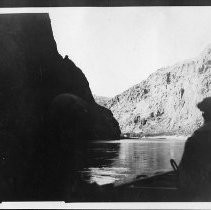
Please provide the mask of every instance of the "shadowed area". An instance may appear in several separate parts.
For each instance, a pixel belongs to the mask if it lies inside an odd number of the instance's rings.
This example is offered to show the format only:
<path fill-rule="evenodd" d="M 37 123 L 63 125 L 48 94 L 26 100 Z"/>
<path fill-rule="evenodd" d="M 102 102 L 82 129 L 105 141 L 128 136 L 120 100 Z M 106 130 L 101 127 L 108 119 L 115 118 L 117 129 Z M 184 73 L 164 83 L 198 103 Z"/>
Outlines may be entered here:
<path fill-rule="evenodd" d="M 53 37 L 50 20 L 48 14 L 5 14 L 0 16 L 0 106 L 0 200 L 65 200 L 71 190 L 73 185 L 79 178 L 75 171 L 82 167 L 86 164 L 86 150 L 89 140 L 104 139 L 118 139 L 120 135 L 120 130 L 117 122 L 113 117 L 111 111 L 96 104 L 92 95 L 87 79 L 80 69 L 66 56 L 64 59 L 58 54 L 56 44 Z"/>
<path fill-rule="evenodd" d="M 182 193 L 186 196 L 188 201 L 210 201 L 211 199 L 211 152 L 210 153 L 211 147 L 211 97 L 208 97 L 198 104 L 198 108 L 202 111 L 204 120 L 204 125 L 194 132 L 194 133 L 187 141 L 185 145 L 184 153 L 179 167 L 179 185 Z"/>

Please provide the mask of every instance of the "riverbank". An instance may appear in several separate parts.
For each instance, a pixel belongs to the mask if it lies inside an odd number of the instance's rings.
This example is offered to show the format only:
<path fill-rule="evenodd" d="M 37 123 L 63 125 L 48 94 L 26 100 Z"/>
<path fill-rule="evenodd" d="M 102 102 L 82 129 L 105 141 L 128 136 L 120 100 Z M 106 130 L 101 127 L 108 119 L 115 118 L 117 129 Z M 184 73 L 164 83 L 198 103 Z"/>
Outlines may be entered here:
<path fill-rule="evenodd" d="M 191 136 L 189 135 L 160 135 L 156 136 L 145 136 L 140 139 L 168 139 L 181 140 L 185 140 L 189 137 Z"/>
<path fill-rule="evenodd" d="M 116 143 L 120 142 L 119 143 L 124 141 L 125 142 L 135 142 L 135 141 L 139 142 L 153 140 L 174 140 L 183 141 L 187 140 L 190 136 L 191 135 L 187 136 L 183 136 L 175 135 L 168 136 L 162 135 L 164 136 L 160 135 L 157 135 L 159 136 L 144 136 L 140 138 L 141 137 L 135 137 L 121 138 L 117 140 L 100 140 L 92 142 L 94 143 Z"/>
<path fill-rule="evenodd" d="M 156 134 L 148 135 L 150 134 L 146 135 L 136 136 L 131 136 L 132 134 L 130 135 L 129 133 L 127 136 L 123 134 L 122 134 L 120 138 L 120 140 L 129 139 L 133 140 L 136 139 L 174 139 L 181 140 L 186 139 L 192 135 L 179 135 L 163 134 Z"/>

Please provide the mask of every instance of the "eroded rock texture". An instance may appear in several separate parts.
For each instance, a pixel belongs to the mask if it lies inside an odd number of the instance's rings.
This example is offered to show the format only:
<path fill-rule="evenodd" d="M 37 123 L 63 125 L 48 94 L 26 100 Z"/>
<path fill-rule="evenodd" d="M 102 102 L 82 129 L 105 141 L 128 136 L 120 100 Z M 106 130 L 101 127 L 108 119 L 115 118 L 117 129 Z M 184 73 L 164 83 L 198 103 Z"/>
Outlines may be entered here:
<path fill-rule="evenodd" d="M 147 79 L 118 95 L 106 103 L 106 107 L 110 109 L 119 123 L 123 133 L 130 132 L 148 134 L 190 134 L 204 122 L 200 112 L 196 106 L 198 102 L 211 95 L 211 48 L 209 45 L 197 59 L 186 61 L 182 63 L 176 64 L 173 66 L 160 69 L 150 75 Z"/>

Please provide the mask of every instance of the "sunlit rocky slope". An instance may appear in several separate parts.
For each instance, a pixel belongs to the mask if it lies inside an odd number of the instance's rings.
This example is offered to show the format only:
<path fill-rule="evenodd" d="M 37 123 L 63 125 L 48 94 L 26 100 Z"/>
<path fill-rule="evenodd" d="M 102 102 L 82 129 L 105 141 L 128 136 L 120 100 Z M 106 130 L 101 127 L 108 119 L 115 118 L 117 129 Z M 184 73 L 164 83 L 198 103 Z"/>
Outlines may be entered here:
<path fill-rule="evenodd" d="M 202 114 L 196 106 L 199 101 L 211 95 L 211 46 L 208 46 L 200 55 L 198 58 L 179 63 L 169 67 L 159 69 L 145 80 L 123 92 L 107 102 L 106 106 L 111 110 L 120 124 L 122 133 L 142 133 L 143 135 L 152 134 L 190 134 L 203 123 Z"/>

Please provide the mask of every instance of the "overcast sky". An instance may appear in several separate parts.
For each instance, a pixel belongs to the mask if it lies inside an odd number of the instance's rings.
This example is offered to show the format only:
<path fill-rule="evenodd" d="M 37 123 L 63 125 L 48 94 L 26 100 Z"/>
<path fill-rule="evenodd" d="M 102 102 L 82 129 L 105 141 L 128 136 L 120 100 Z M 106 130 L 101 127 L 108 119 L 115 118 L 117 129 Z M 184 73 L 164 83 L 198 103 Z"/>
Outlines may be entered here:
<path fill-rule="evenodd" d="M 197 57 L 206 46 L 211 43 L 211 7 L 131 7 L 109 8 L 76 8 L 62 8 L 18 9 L 19 12 L 49 12 L 52 24 L 54 36 L 57 43 L 58 50 L 63 56 L 68 55 L 85 74 L 89 82 L 92 92 L 97 95 L 106 96 L 113 96 L 122 92 L 132 86 L 147 78 L 149 74 L 164 66 L 168 66 L 186 59 Z M 1 8 L 0 12 L 7 11 Z"/>

